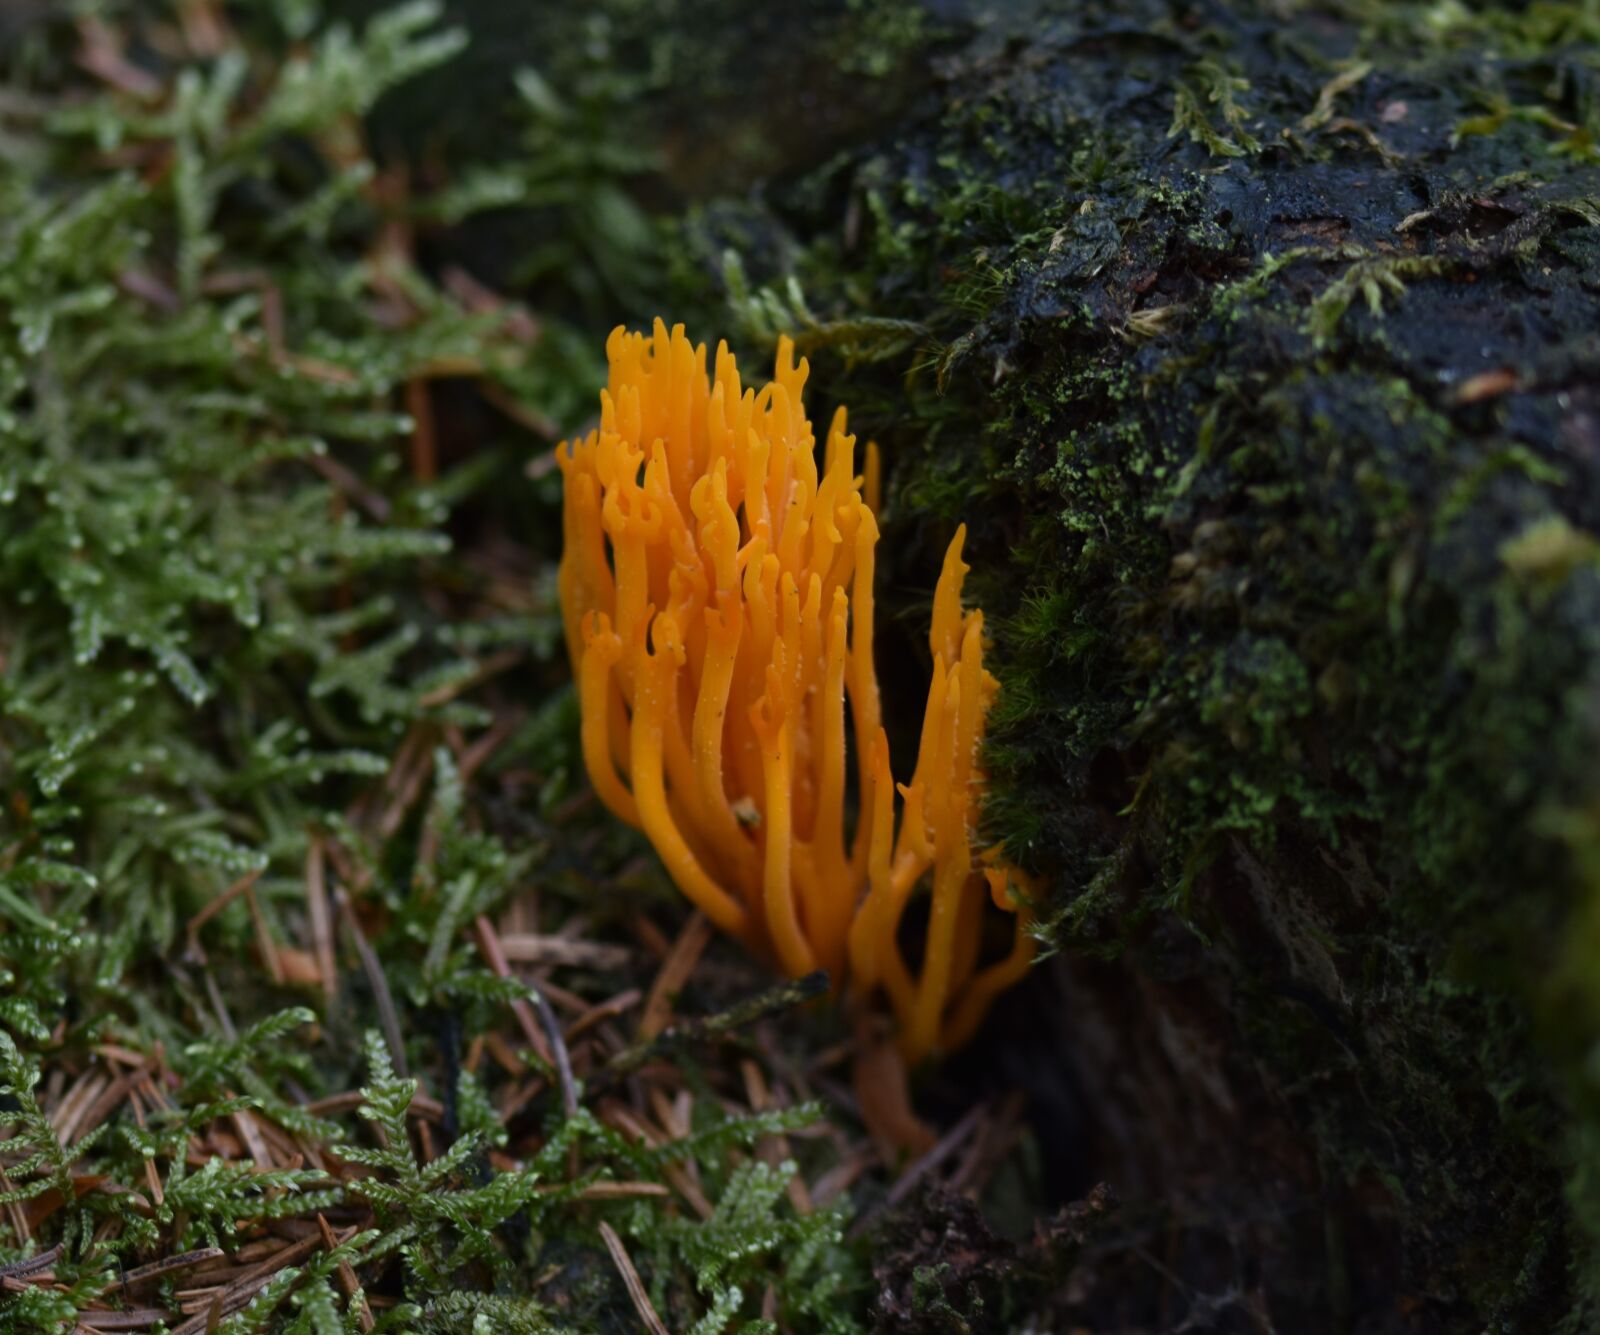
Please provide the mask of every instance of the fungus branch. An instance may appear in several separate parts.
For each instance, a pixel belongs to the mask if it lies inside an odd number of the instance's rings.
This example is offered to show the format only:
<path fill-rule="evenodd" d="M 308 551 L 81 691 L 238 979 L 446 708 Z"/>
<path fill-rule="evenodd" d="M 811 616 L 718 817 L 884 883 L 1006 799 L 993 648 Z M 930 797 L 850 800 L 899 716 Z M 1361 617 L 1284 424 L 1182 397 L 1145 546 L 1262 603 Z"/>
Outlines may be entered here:
<path fill-rule="evenodd" d="M 930 642 L 935 664 L 916 769 L 897 807 L 873 657 L 877 450 L 868 444 L 862 473 L 843 407 L 832 418 L 820 461 L 802 399 L 809 365 L 781 338 L 772 383 L 746 388 L 724 343 L 707 371 L 707 349 L 657 320 L 651 336 L 616 330 L 607 343 L 610 373 L 597 430 L 556 452 L 565 481 L 564 546 L 558 586 L 580 700 L 583 756 L 597 794 L 616 816 L 646 833 L 678 887 L 720 928 L 793 978 L 823 968 L 864 995 L 884 991 L 898 1016 L 905 1053 L 913 1060 L 968 1038 L 995 994 L 1024 971 L 1031 957 L 1028 912 L 1013 899 L 1018 875 L 973 850 L 982 782 L 976 760 L 996 682 L 983 666 L 983 613 L 961 609 L 963 528 L 950 545 L 936 592 Z M 908 900 L 931 872 L 931 916 L 919 970 L 913 975 L 896 940 Z M 985 899 L 1016 916 L 1011 954 L 979 969 Z M 846 708 L 859 746 L 854 763 L 860 818 L 847 821 Z"/>

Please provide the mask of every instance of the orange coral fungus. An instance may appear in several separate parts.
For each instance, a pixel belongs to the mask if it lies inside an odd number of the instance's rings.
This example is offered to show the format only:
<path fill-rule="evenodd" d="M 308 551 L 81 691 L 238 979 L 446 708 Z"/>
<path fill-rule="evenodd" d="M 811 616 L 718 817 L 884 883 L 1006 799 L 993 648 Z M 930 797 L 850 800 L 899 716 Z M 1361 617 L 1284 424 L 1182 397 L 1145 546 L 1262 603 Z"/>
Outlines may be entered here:
<path fill-rule="evenodd" d="M 679 888 L 717 925 L 793 976 L 823 967 L 864 995 L 882 988 L 896 1012 L 905 1054 L 914 1059 L 969 1038 L 994 995 L 1021 975 L 1031 959 L 1028 912 L 1012 892 L 1018 874 L 974 855 L 974 824 L 982 783 L 976 759 L 996 681 L 983 667 L 982 613 L 961 608 L 963 529 L 951 543 L 935 595 L 930 643 L 934 665 L 916 770 L 902 797 L 899 825 L 873 658 L 877 453 L 869 444 L 861 476 L 843 408 L 832 419 L 820 468 L 801 396 L 809 367 L 781 340 L 773 382 L 757 390 L 742 386 L 733 356 L 720 344 L 708 378 L 706 349 L 657 320 L 652 337 L 616 329 L 606 344 L 611 372 L 598 430 L 557 450 L 566 485 L 560 595 L 581 706 L 583 755 L 597 795 L 619 818 L 645 831 Z M 931 871 L 931 906 L 920 968 L 914 976 L 897 943 L 903 913 L 920 880 Z M 981 919 L 990 896 L 1016 915 L 1015 944 L 1002 960 L 980 969 Z M 859 817 L 847 833 L 847 701 L 853 735 Z"/>

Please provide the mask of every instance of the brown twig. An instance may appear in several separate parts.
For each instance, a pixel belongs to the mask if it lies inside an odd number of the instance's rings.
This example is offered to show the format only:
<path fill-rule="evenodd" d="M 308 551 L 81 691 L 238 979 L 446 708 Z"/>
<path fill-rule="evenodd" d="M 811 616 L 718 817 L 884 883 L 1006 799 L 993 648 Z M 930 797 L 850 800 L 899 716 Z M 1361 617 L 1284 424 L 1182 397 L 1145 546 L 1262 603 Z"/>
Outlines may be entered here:
<path fill-rule="evenodd" d="M 594 1006 L 587 1009 L 572 1022 L 565 1031 L 565 1037 L 570 1042 L 594 1026 L 623 1013 L 639 1003 L 643 994 L 637 989 L 631 988 L 621 992 Z"/>
<path fill-rule="evenodd" d="M 483 1048 L 500 1068 L 515 1078 L 519 1078 L 526 1074 L 528 1066 L 502 1036 L 493 1030 L 479 1037 Z M 472 1062 L 469 1055 L 469 1061 L 463 1064 L 472 1069 Z"/>
<path fill-rule="evenodd" d="M 251 890 L 261 874 L 259 869 L 246 874 L 209 902 L 190 919 L 186 928 L 186 956 L 189 961 L 198 964 L 204 963 L 206 958 L 198 938 L 199 929 L 237 898 Z"/>
<path fill-rule="evenodd" d="M 609 1223 L 601 1222 L 600 1233 L 627 1290 L 631 1302 L 650 1335 L 669 1335 L 667 1329 L 651 1303 L 642 1281 L 621 1240 Z"/>
<path fill-rule="evenodd" d="M 568 1048 L 559 1023 L 543 991 L 534 986 L 532 990 L 534 1003 L 548 1039 L 553 1056 L 562 1102 L 564 1116 L 569 1119 L 577 1114 L 579 1105 Z"/>
<path fill-rule="evenodd" d="M 128 1094 L 128 1104 L 136 1123 L 142 1131 L 148 1128 L 142 1103 L 147 1099 L 153 1105 L 158 1102 L 159 1093 L 149 1075 L 145 1074 Z M 160 1175 L 152 1158 L 145 1158 L 143 1162 L 146 1182 L 150 1189 L 152 1199 L 158 1208 L 164 1203 L 164 1191 Z"/>
<path fill-rule="evenodd" d="M 265 1170 L 274 1168 L 278 1166 L 251 1112 L 243 1108 L 233 1111 L 231 1118 L 257 1169 Z"/>
<path fill-rule="evenodd" d="M 390 797 L 381 814 L 378 828 L 381 839 L 387 839 L 397 832 L 433 769 L 434 753 L 428 742 L 429 724 L 424 720 L 413 725 L 397 754 L 383 788 Z"/>
<path fill-rule="evenodd" d="M 63 1245 L 59 1243 L 33 1257 L 0 1265 L 0 1278 L 19 1278 L 50 1269 L 63 1253 Z"/>
<path fill-rule="evenodd" d="M 148 1059 L 143 1059 L 139 1065 L 127 1071 L 110 1084 L 85 1113 L 81 1121 L 78 1132 L 79 1139 L 87 1135 L 104 1122 L 123 1102 L 140 1082 L 147 1077 L 151 1069 Z"/>
<path fill-rule="evenodd" d="M 208 966 L 202 970 L 207 994 L 216 1016 L 218 1024 L 225 1039 L 231 1043 L 237 1041 L 238 1033 L 215 976 Z"/>
<path fill-rule="evenodd" d="M 226 1255 L 222 1248 L 208 1247 L 165 1257 L 130 1270 L 123 1274 L 116 1287 L 125 1291 L 133 1287 L 178 1271 L 191 1268 Z"/>
<path fill-rule="evenodd" d="M 274 1274 L 289 1266 L 298 1264 L 324 1243 L 321 1234 L 313 1225 L 309 1236 L 283 1247 L 246 1271 L 225 1288 L 218 1291 L 204 1309 L 176 1328 L 171 1335 L 194 1335 L 215 1325 L 221 1318 L 245 1307 Z"/>
<path fill-rule="evenodd" d="M 345 1292 L 347 1301 L 353 1308 L 359 1303 L 356 1314 L 362 1332 L 370 1332 L 376 1323 L 365 1301 L 361 1285 L 352 1267 L 347 1260 L 341 1259 L 339 1263 L 340 1283 Z M 338 1243 L 324 1215 L 319 1211 L 316 1220 L 325 1245 L 329 1252 L 336 1250 Z"/>
<path fill-rule="evenodd" d="M 145 1330 L 160 1322 L 170 1322 L 173 1314 L 166 1308 L 142 1308 L 119 1311 L 89 1309 L 81 1312 L 78 1331 L 95 1331 L 104 1332 Z"/>
<path fill-rule="evenodd" d="M 8 1200 L 6 1208 L 17 1243 L 25 1245 L 31 1240 L 31 1231 L 22 1201 L 14 1198 Z M 0 1166 L 0 1190 L 10 1195 L 15 1191 L 14 1185 L 7 1175 L 4 1168 Z"/>
<path fill-rule="evenodd" d="M 503 953 L 507 960 L 522 963 L 546 965 L 578 966 L 598 970 L 613 970 L 625 968 L 632 959 L 634 953 L 625 946 L 571 939 L 559 936 L 530 933 L 503 933 L 499 938 Z"/>
<path fill-rule="evenodd" d="M 347 895 L 341 889 L 334 892 L 334 902 L 356 949 L 365 975 L 373 994 L 396 1073 L 404 1079 L 409 1073 L 398 1015 L 381 963 L 366 938 Z"/>
<path fill-rule="evenodd" d="M 475 921 L 475 934 L 485 961 L 498 978 L 508 978 L 513 976 L 493 925 L 485 915 L 479 915 Z M 536 1020 L 532 1008 L 525 999 L 518 998 L 511 1002 L 512 1011 L 530 1046 L 546 1064 L 554 1064 L 554 1052 Z"/>
<path fill-rule="evenodd" d="M 250 911 L 260 953 L 274 984 L 280 986 L 284 983 L 284 972 L 253 882 L 245 889 L 245 896 Z"/>
<path fill-rule="evenodd" d="M 670 1188 L 661 1183 L 649 1182 L 594 1182 L 578 1191 L 574 1198 L 584 1200 L 607 1200 L 670 1197 Z M 536 1189 L 539 1194 L 569 1190 L 564 1186 L 553 1186 Z"/>
<path fill-rule="evenodd" d="M 712 926 L 708 918 L 697 910 L 686 923 L 653 982 L 639 1026 L 638 1037 L 642 1040 L 653 1039 L 669 1025 L 676 999 L 712 938 Z"/>
<path fill-rule="evenodd" d="M 50 1113 L 49 1119 L 59 1139 L 66 1145 L 72 1145 L 77 1138 L 77 1130 L 85 1115 L 112 1081 L 103 1069 L 92 1068 L 85 1072 Z"/>
<path fill-rule="evenodd" d="M 705 1195 L 695 1177 L 691 1176 L 686 1165 L 680 1162 L 669 1161 L 662 1164 L 661 1171 L 666 1181 L 694 1210 L 703 1219 L 709 1219 L 716 1209 Z M 606 1104 L 602 1118 L 624 1134 L 653 1148 L 659 1148 L 668 1138 L 654 1132 L 644 1120 L 632 1110 L 619 1102 Z"/>

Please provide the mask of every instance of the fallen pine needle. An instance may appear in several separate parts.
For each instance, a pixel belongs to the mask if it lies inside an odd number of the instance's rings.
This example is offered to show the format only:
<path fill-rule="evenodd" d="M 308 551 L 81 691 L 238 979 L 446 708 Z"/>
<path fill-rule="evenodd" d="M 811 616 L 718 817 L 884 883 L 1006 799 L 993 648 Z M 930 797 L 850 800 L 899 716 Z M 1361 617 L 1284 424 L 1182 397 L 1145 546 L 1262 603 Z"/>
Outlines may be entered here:
<path fill-rule="evenodd" d="M 670 1022 L 677 996 L 682 989 L 711 939 L 713 930 L 711 922 L 703 913 L 696 911 L 684 926 L 652 985 L 639 1026 L 638 1038 L 642 1040 L 652 1039 L 662 1032 Z"/>
<path fill-rule="evenodd" d="M 670 1335 L 651 1303 L 642 1281 L 621 1240 L 609 1223 L 601 1222 L 600 1227 L 601 1235 L 628 1292 L 629 1297 L 638 1315 L 651 1335 Z"/>

